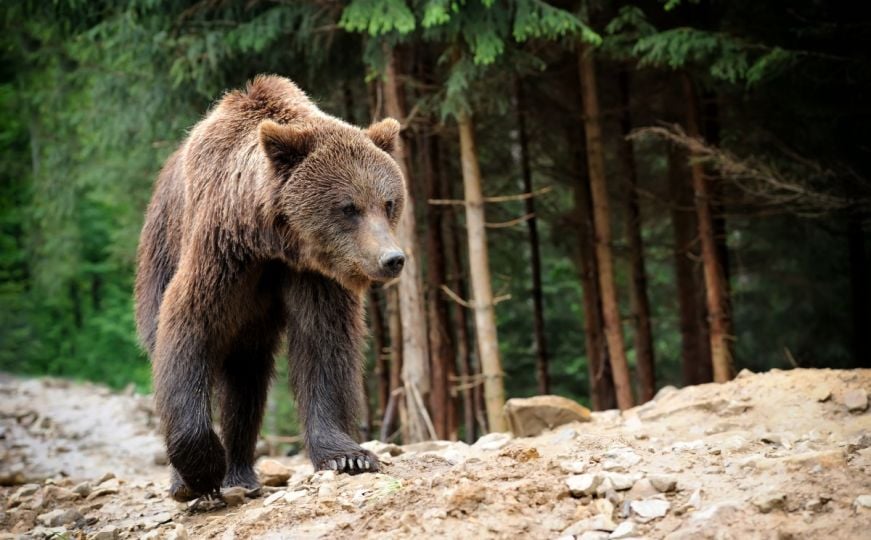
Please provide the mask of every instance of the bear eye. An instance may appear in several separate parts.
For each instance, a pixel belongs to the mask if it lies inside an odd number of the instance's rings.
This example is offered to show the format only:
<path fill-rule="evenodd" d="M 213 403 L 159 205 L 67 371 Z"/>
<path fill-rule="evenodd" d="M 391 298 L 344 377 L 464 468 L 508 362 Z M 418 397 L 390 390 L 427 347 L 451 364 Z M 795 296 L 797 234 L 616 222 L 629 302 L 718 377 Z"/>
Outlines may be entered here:
<path fill-rule="evenodd" d="M 385 203 L 385 209 L 386 213 L 388 216 L 392 216 L 394 211 L 395 206 L 395 202 L 392 200 L 390 200 Z"/>
<path fill-rule="evenodd" d="M 356 217 L 360 215 L 360 212 L 356 205 L 350 203 L 343 206 L 342 209 L 343 214 L 347 217 L 350 218 Z"/>

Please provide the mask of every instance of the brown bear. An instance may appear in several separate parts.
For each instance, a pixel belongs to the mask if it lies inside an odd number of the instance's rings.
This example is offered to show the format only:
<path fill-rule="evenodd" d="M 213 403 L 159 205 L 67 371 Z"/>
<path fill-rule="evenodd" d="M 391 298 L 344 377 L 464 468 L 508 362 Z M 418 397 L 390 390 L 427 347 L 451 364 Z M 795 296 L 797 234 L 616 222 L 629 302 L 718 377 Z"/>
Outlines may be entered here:
<path fill-rule="evenodd" d="M 361 371 L 360 353 L 364 336 L 364 294 L 372 281 L 397 277 L 405 258 L 394 237 L 405 197 L 405 182 L 392 154 L 398 143 L 399 123 L 388 118 L 363 130 L 324 113 L 290 80 L 276 76 L 258 76 L 242 91 L 229 92 L 194 129 L 161 169 L 139 242 L 136 288 L 136 318 L 139 335 L 152 360 L 155 401 L 173 471 L 171 494 L 178 501 L 214 494 L 223 486 L 260 487 L 253 466 L 255 445 L 261 423 L 276 350 L 284 333 L 287 339 L 291 383 L 303 422 L 307 452 L 316 469 L 331 469 L 351 473 L 379 470 L 378 459 L 355 442 Z M 212 388 L 220 405 L 221 439 L 212 428 Z"/>

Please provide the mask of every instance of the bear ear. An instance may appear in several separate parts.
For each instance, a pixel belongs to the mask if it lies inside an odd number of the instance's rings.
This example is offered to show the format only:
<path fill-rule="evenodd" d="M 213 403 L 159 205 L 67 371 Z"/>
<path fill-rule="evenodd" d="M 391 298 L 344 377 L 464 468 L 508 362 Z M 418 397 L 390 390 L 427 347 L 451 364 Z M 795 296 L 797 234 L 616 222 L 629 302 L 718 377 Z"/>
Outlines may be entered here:
<path fill-rule="evenodd" d="M 310 129 L 279 124 L 268 119 L 261 122 L 259 129 L 259 136 L 262 147 L 267 156 L 276 168 L 287 171 L 299 164 L 311 151 L 313 146 L 313 137 Z"/>
<path fill-rule="evenodd" d="M 401 127 L 399 122 L 392 118 L 386 118 L 371 125 L 365 130 L 365 134 L 372 140 L 375 145 L 387 153 L 391 154 L 398 148 L 399 142 L 399 135 Z"/>

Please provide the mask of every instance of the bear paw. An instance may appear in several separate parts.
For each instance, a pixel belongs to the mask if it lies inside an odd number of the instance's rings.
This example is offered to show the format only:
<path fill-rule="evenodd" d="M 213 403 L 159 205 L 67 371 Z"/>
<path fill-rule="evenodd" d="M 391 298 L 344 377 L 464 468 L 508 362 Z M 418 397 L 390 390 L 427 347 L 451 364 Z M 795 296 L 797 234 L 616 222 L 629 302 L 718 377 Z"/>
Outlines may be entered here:
<path fill-rule="evenodd" d="M 231 466 L 224 479 L 222 485 L 223 488 L 236 487 L 241 487 L 246 490 L 246 496 L 251 497 L 260 496 L 261 485 L 251 465 L 235 467 Z"/>
<path fill-rule="evenodd" d="M 368 472 L 376 472 L 380 471 L 380 463 L 376 456 L 370 452 L 358 447 L 357 449 L 353 450 L 338 452 L 330 452 L 321 455 L 316 465 L 316 470 L 331 470 L 351 474 L 358 474 Z"/>

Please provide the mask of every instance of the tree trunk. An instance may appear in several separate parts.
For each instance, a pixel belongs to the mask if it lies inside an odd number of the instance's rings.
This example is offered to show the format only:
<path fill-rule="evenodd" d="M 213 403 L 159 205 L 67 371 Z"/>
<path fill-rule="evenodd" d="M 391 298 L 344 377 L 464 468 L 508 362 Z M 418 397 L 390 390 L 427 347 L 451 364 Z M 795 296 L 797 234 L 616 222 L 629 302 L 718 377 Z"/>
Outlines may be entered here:
<path fill-rule="evenodd" d="M 409 438 L 405 443 L 429 439 L 426 425 L 427 410 L 421 410 L 419 403 L 425 403 L 429 390 L 429 359 L 425 312 L 420 270 L 417 258 L 418 244 L 415 226 L 415 202 L 409 187 L 405 207 L 399 227 L 398 238 L 406 258 L 404 270 L 398 284 L 400 309 L 402 324 L 403 361 L 402 376 L 405 392 L 409 426 Z M 401 122 L 406 119 L 399 93 L 395 59 L 391 48 L 385 47 L 387 61 L 383 88 L 385 113 Z M 393 154 L 406 180 L 410 184 L 409 169 L 403 149 L 405 140 Z M 419 393 L 419 400 L 414 396 Z"/>
<path fill-rule="evenodd" d="M 377 387 L 377 398 L 376 405 L 377 417 L 383 419 L 390 393 L 390 373 L 387 359 L 389 355 L 386 331 L 381 304 L 381 291 L 373 288 L 369 293 L 369 306 L 374 355 L 374 367 L 375 383 Z"/>
<path fill-rule="evenodd" d="M 638 397 L 640 402 L 646 402 L 654 397 L 656 389 L 654 355 L 650 316 L 650 306 L 647 291 L 647 280 L 644 257 L 644 250 L 641 231 L 641 218 L 637 193 L 637 173 L 632 141 L 626 138 L 632 132 L 631 109 L 628 74 L 623 70 L 618 77 L 622 101 L 621 128 L 622 136 L 619 147 L 620 161 L 625 179 L 625 213 L 627 242 L 629 250 L 630 274 L 630 293 L 635 329 L 635 348 L 638 383 Z"/>
<path fill-rule="evenodd" d="M 426 238 L 427 260 L 427 286 L 429 334 L 429 348 L 431 355 L 431 367 L 432 387 L 430 402 L 433 423 L 437 437 L 444 440 L 450 439 L 453 431 L 454 408 L 450 393 L 450 381 L 455 372 L 455 356 L 450 331 L 450 323 L 448 307 L 440 287 L 447 283 L 444 254 L 445 250 L 442 234 L 442 206 L 428 206 L 426 211 L 427 225 Z M 439 183 L 438 164 L 438 141 L 435 135 L 423 133 L 419 151 L 421 171 L 428 199 L 436 199 L 443 198 Z"/>
<path fill-rule="evenodd" d="M 390 392 L 387 403 L 389 404 L 394 391 L 402 387 L 402 363 L 403 341 L 402 336 L 403 332 L 397 287 L 394 286 L 385 291 L 390 340 L 389 356 L 390 360 L 389 373 L 389 386 Z M 393 400 L 398 400 L 395 408 L 397 412 L 392 419 L 387 419 L 387 404 L 385 408 L 385 415 L 383 419 L 382 432 L 390 433 L 394 421 L 398 416 L 403 442 L 409 437 L 404 402 L 397 397 Z"/>
<path fill-rule="evenodd" d="M 590 182 L 596 238 L 596 258 L 598 266 L 606 341 L 613 374 L 619 409 L 626 410 L 634 405 L 629 370 L 625 352 L 617 292 L 615 281 L 611 248 L 611 229 L 601 125 L 596 83 L 595 65 L 591 50 L 582 44 L 579 51 L 579 59 L 582 96 Z"/>
<path fill-rule="evenodd" d="M 528 197 L 525 201 L 525 210 L 527 215 L 532 216 L 526 221 L 527 226 L 530 250 L 530 267 L 532 283 L 531 295 L 533 302 L 533 334 L 535 347 L 536 369 L 539 394 L 548 394 L 550 390 L 548 367 L 548 355 L 544 320 L 540 254 L 540 250 L 534 197 Z M 515 81 L 516 89 L 516 107 L 519 137 L 519 157 L 522 174 L 524 192 L 532 193 L 533 187 L 529 153 L 528 135 L 526 121 L 525 99 L 522 83 L 518 77 Z"/>
<path fill-rule="evenodd" d="M 572 222 L 578 228 L 579 250 L 578 255 L 581 281 L 583 292 L 585 342 L 586 349 L 591 403 L 594 410 L 603 410 L 616 408 L 616 397 L 603 332 L 604 325 L 601 309 L 601 297 L 598 284 L 598 273 L 595 258 L 595 235 L 592 217 L 592 209 L 583 138 L 574 124 L 567 131 L 566 136 L 572 146 L 571 163 L 572 178 L 581 178 L 574 186 L 574 205 Z"/>
<path fill-rule="evenodd" d="M 683 382 L 686 385 L 701 384 L 713 381 L 707 326 L 704 317 L 704 283 L 697 273 L 694 261 L 697 257 L 692 248 L 698 235 L 693 207 L 692 192 L 690 188 L 685 153 L 675 145 L 670 145 L 668 149 L 668 174 L 673 230 L 673 252 L 679 314 L 679 324 L 682 346 L 681 350 Z"/>
<path fill-rule="evenodd" d="M 458 120 L 462 170 L 464 186 L 470 269 L 472 285 L 475 324 L 479 354 L 484 382 L 484 395 L 486 404 L 488 427 L 490 431 L 501 432 L 507 430 L 502 410 L 505 402 L 504 388 L 491 285 L 481 179 L 472 121 L 468 114 L 463 113 Z"/>
<path fill-rule="evenodd" d="M 469 382 L 478 372 L 473 367 L 467 312 L 467 307 L 453 302 L 453 308 L 456 336 L 456 349 L 461 380 L 465 386 L 461 391 L 466 442 L 472 444 L 476 439 L 476 417 L 477 405 L 480 401 L 480 385 L 469 386 Z M 444 236 L 446 247 L 448 279 L 449 287 L 461 298 L 468 298 L 459 234 L 459 226 L 456 212 L 453 206 L 447 206 L 445 210 L 445 232 Z M 442 191 L 448 198 L 455 199 L 453 184 L 448 180 L 449 175 L 445 174 L 446 164 L 440 155 Z"/>
<path fill-rule="evenodd" d="M 694 159 L 691 163 L 691 173 L 702 254 L 703 266 L 706 290 L 706 301 L 710 333 L 711 356 L 715 382 L 725 382 L 731 379 L 733 375 L 729 302 L 727 288 L 723 273 L 723 269 L 717 253 L 708 183 L 701 163 Z M 693 82 L 687 74 L 683 74 L 684 95 L 687 105 L 687 134 L 692 137 L 700 137 L 698 104 Z"/>

